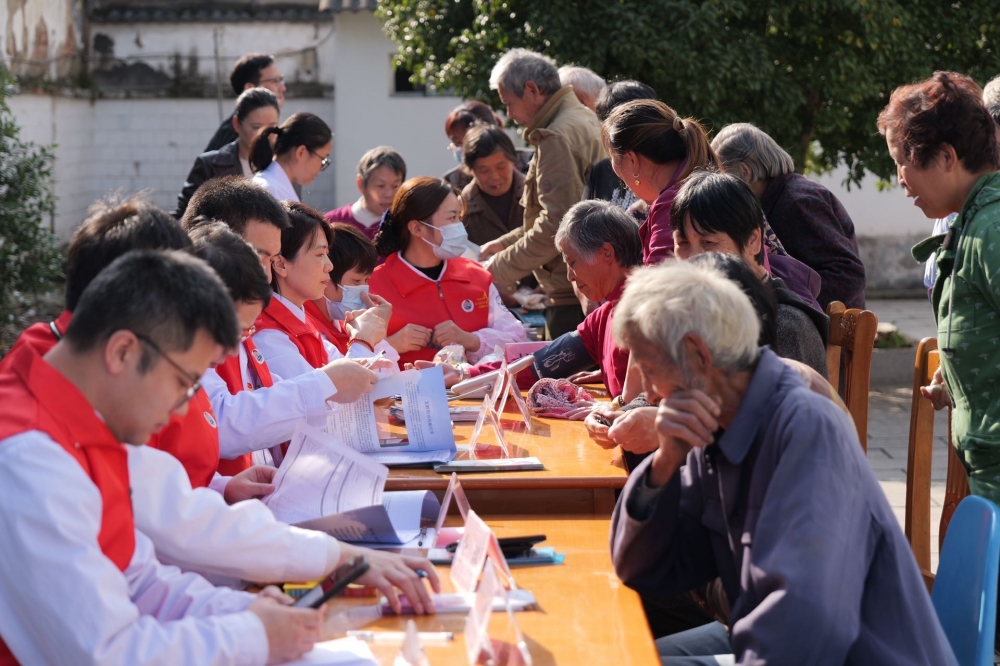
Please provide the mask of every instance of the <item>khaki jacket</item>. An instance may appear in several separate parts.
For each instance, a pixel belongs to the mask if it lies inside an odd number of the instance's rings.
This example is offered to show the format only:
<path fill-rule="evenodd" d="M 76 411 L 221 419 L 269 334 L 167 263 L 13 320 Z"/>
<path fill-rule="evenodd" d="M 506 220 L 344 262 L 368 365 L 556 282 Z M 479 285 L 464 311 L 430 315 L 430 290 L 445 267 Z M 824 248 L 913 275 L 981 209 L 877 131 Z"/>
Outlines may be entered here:
<path fill-rule="evenodd" d="M 482 245 L 494 240 L 514 230 L 519 230 L 523 224 L 524 209 L 521 204 L 525 183 L 525 176 L 515 169 L 513 173 L 513 199 L 508 219 L 501 220 L 483 198 L 480 188 L 474 179 L 461 192 L 466 205 L 465 225 L 470 241 Z"/>
<path fill-rule="evenodd" d="M 571 86 L 565 86 L 548 100 L 525 131 L 526 140 L 536 147 L 535 156 L 530 165 L 521 202 L 524 209 L 523 225 L 499 238 L 506 248 L 496 255 L 490 267 L 497 288 L 511 294 L 516 289 L 517 281 L 532 272 L 548 296 L 547 305 L 571 305 L 579 302 L 566 275 L 566 267 L 554 243 L 554 237 L 565 213 L 582 198 L 584 187 L 592 165 L 605 156 L 600 139 L 600 125 L 595 114 L 578 101 Z"/>

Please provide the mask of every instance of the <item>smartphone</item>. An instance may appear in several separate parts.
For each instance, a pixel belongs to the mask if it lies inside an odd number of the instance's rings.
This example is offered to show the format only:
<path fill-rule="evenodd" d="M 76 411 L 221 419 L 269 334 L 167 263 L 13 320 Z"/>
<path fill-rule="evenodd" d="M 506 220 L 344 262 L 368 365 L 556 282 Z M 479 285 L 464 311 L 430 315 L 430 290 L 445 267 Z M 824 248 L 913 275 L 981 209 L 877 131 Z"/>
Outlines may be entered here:
<path fill-rule="evenodd" d="M 293 606 L 303 608 L 318 608 L 331 598 L 369 570 L 369 564 L 365 556 L 360 555 L 353 558 L 333 571 L 327 578 L 296 601 Z"/>
<path fill-rule="evenodd" d="M 510 558 L 523 557 L 531 550 L 533 546 L 546 540 L 546 535 L 533 535 L 531 536 L 498 538 L 498 540 L 501 550 L 506 558 Z M 446 546 L 446 550 L 453 553 L 457 550 L 458 542 Z"/>

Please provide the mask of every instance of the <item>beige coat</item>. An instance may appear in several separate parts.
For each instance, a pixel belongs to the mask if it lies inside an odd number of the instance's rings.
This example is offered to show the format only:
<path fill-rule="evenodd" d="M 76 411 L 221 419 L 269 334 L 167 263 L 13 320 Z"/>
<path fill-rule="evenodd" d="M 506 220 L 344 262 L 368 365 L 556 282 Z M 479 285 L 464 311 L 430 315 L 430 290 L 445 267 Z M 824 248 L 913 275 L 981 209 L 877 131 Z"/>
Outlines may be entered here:
<path fill-rule="evenodd" d="M 579 302 L 566 275 L 566 266 L 554 244 L 554 237 L 565 213 L 582 198 L 584 187 L 592 165 L 605 156 L 600 139 L 600 125 L 595 114 L 578 101 L 571 86 L 566 86 L 550 97 L 525 131 L 525 139 L 536 147 L 535 156 L 530 165 L 521 202 L 524 209 L 523 225 L 499 238 L 506 248 L 496 255 L 490 267 L 496 287 L 510 294 L 516 289 L 517 281 L 532 272 L 548 296 L 547 305 L 571 305 Z"/>
<path fill-rule="evenodd" d="M 524 209 L 521 203 L 525 182 L 525 176 L 515 169 L 513 173 L 513 199 L 508 219 L 501 220 L 483 198 L 479 186 L 475 180 L 466 185 L 462 192 L 466 207 L 466 213 L 464 221 L 470 240 L 476 244 L 483 245 L 521 227 L 524 216 Z"/>

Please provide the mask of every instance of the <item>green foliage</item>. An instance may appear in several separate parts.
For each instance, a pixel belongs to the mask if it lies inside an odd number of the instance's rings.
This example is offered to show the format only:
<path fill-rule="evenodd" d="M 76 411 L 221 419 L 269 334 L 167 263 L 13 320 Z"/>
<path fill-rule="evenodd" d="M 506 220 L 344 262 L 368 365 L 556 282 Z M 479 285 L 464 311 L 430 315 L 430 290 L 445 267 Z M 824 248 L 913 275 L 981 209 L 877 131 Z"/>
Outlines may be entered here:
<path fill-rule="evenodd" d="M 633 78 L 653 86 L 659 97 L 683 115 L 699 118 L 713 130 L 733 122 L 751 122 L 768 132 L 795 158 L 797 166 L 823 172 L 846 162 L 850 181 L 858 184 L 866 169 L 882 178 L 894 177 L 894 168 L 874 122 L 895 86 L 925 78 L 940 68 L 964 72 L 983 83 L 1000 72 L 1000 52 L 997 47 L 1000 4 L 994 0 L 749 0 L 429 0 L 381 0 L 378 11 L 386 33 L 399 47 L 398 61 L 422 81 L 498 106 L 497 95 L 488 90 L 488 75 L 499 53 L 518 45 L 546 53 L 559 62 L 587 65 L 608 79 Z"/>
<path fill-rule="evenodd" d="M 50 187 L 54 157 L 51 148 L 39 146 L 19 139 L 20 130 L 6 101 L 14 79 L 0 66 L 0 324 L 12 321 L 14 307 L 23 303 L 26 294 L 34 294 L 50 286 L 61 274 L 62 257 L 55 238 L 45 223 L 54 212 L 55 200 Z"/>

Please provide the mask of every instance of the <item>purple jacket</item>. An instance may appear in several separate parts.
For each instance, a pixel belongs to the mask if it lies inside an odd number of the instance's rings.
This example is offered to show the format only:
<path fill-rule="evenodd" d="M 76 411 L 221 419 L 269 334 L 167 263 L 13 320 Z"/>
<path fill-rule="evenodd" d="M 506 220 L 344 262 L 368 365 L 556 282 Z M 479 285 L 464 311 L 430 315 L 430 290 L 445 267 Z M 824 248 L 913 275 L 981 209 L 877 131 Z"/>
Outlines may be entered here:
<path fill-rule="evenodd" d="M 792 173 L 773 178 L 761 196 L 761 202 L 766 218 L 789 254 L 819 273 L 822 280 L 818 301 L 823 309 L 832 301 L 841 301 L 849 308 L 865 308 L 865 268 L 860 258 L 853 222 L 840 202 L 827 188 L 799 174 Z"/>
<path fill-rule="evenodd" d="M 729 622 L 732 649 L 740 664 L 948 665 L 957 663 L 931 604 L 910 548 L 860 446 L 849 417 L 830 400 L 809 390 L 799 374 L 765 347 L 734 420 L 709 448 L 691 450 L 685 464 L 664 488 L 650 488 L 647 479 L 653 456 L 642 462 L 629 479 L 616 507 L 611 530 L 612 557 L 617 573 L 626 584 L 644 594 L 659 597 L 680 594 L 720 577 L 731 608 Z"/>

